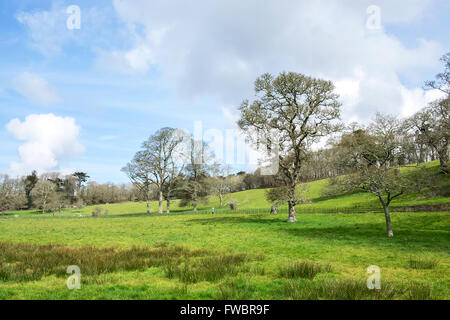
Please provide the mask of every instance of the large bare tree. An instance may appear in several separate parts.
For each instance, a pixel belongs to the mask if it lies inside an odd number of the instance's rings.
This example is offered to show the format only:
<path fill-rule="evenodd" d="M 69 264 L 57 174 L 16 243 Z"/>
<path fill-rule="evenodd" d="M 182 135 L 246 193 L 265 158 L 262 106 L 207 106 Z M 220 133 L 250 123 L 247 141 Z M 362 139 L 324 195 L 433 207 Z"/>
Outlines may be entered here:
<path fill-rule="evenodd" d="M 289 211 L 289 217 L 288 222 L 296 222 L 296 188 L 300 179 L 300 171 L 303 164 L 306 160 L 312 144 L 322 137 L 326 136 L 340 128 L 336 121 L 340 116 L 340 104 L 338 100 L 339 96 L 334 92 L 335 88 L 332 82 L 306 76 L 302 74 L 292 72 L 288 73 L 282 73 L 276 77 L 269 74 L 264 74 L 255 81 L 255 90 L 257 97 L 253 102 L 244 101 L 240 107 L 241 118 L 238 123 L 241 129 L 245 132 L 251 140 L 260 143 L 260 139 L 254 139 L 254 134 L 262 135 L 269 151 L 273 149 L 274 140 L 270 138 L 275 130 L 278 137 L 275 148 L 279 150 L 277 158 L 287 192 Z"/>
<path fill-rule="evenodd" d="M 139 185 L 149 189 L 150 185 L 154 185 L 157 192 L 159 204 L 158 213 L 163 213 L 163 191 L 171 176 L 173 156 L 176 148 L 182 142 L 182 138 L 175 134 L 176 130 L 172 128 L 162 128 L 153 135 L 146 141 L 142 144 L 142 150 L 137 153 L 133 161 L 128 165 L 124 169 L 132 181 L 139 181 Z"/>

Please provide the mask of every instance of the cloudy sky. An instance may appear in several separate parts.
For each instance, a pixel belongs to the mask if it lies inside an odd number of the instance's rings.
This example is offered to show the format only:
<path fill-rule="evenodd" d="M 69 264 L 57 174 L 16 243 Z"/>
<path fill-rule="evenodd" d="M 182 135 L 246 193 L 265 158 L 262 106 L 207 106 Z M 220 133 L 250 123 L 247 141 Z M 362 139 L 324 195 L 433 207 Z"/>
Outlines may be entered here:
<path fill-rule="evenodd" d="M 85 171 L 100 182 L 125 182 L 126 178 L 119 169 L 130 160 L 144 139 L 161 127 L 169 126 L 193 131 L 195 122 L 201 121 L 204 130 L 211 129 L 222 131 L 233 127 L 237 108 L 243 99 L 252 98 L 254 78 L 265 72 L 293 71 L 334 81 L 343 103 L 343 118 L 346 122 L 370 120 L 377 111 L 403 116 L 410 115 L 436 97 L 436 93 L 422 91 L 423 82 L 434 77 L 441 69 L 439 58 L 449 50 L 450 34 L 448 19 L 450 4 L 449 0 L 225 0 L 193 0 L 84 0 L 0 1 L 0 172 L 21 175 L 33 170 L 69 172 L 75 170 Z M 81 19 L 78 27 L 74 5 L 80 8 Z M 375 6 L 380 9 L 379 21 Z"/>

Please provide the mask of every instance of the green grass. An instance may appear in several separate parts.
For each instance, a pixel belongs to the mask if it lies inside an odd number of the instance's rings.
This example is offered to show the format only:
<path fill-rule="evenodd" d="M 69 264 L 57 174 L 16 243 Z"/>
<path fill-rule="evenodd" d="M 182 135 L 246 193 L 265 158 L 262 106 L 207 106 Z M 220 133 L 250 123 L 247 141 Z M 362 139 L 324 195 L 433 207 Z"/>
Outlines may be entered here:
<path fill-rule="evenodd" d="M 380 214 L 317 214 L 299 215 L 297 224 L 287 224 L 283 215 L 247 215 L 239 214 L 152 216 L 119 216 L 75 218 L 45 218 L 21 217 L 17 219 L 0 219 L 0 239 L 9 249 L 1 249 L 11 257 L 2 261 L 3 276 L 0 281 L 0 299 L 189 299 L 246 298 L 250 299 L 343 298 L 342 285 L 354 281 L 364 284 L 367 278 L 366 268 L 372 264 L 381 267 L 382 283 L 396 289 L 392 295 L 374 297 L 383 298 L 404 299 L 427 296 L 438 299 L 450 299 L 449 266 L 450 215 L 446 212 L 436 213 L 392 213 L 395 237 L 389 240 L 385 235 L 384 217 Z M 305 260 L 321 266 L 331 265 L 312 277 L 288 277 L 279 274 L 283 269 Z M 69 291 L 66 287 L 65 267 L 78 264 L 82 274 L 82 290 Z M 411 258 L 440 261 L 432 269 L 410 268 Z M 21 279 L 20 270 L 26 272 L 35 272 L 40 276 L 30 279 Z M 370 298 L 373 293 L 349 293 L 349 297 Z M 308 296 L 298 294 L 300 284 L 311 289 Z M 336 294 L 328 295 L 324 286 L 337 286 Z M 155 258 L 162 247 L 167 253 L 162 260 Z M 9 266 L 25 264 L 18 272 Z M 167 264 L 173 262 L 173 272 L 168 274 Z M 48 266 L 43 273 L 39 269 L 39 263 Z M 297 283 L 293 292 L 286 289 L 293 283 Z M 40 258 L 34 263 L 32 257 L 46 256 L 47 260 Z M 51 244 L 57 247 L 39 247 Z M 19 273 L 15 279 L 14 271 Z"/>
<path fill-rule="evenodd" d="M 367 194 L 355 193 L 328 199 L 322 195 L 328 180 L 309 182 L 307 189 L 312 203 L 298 208 L 298 224 L 286 224 L 287 214 L 269 215 L 270 204 L 265 201 L 265 190 L 254 190 L 237 193 L 229 196 L 239 200 L 239 207 L 243 209 L 263 208 L 260 213 L 246 214 L 242 212 L 231 213 L 219 209 L 214 216 L 209 213 L 211 206 L 218 208 L 218 200 L 214 197 L 200 206 L 201 212 L 193 213 L 190 207 L 178 207 L 173 203 L 174 213 L 157 215 L 157 202 L 151 202 L 152 215 L 146 216 L 146 203 L 123 203 L 100 206 L 110 211 L 108 216 L 91 217 L 94 207 L 66 210 L 61 216 L 43 215 L 33 211 L 13 212 L 0 219 L 0 299 L 446 299 L 450 299 L 450 212 L 391 213 L 395 238 L 386 238 L 384 215 L 379 213 L 320 213 L 320 210 L 372 205 L 377 208 L 378 200 Z M 402 206 L 450 203 L 447 196 L 408 194 L 399 198 L 395 205 Z M 368 290 L 365 284 L 367 277 L 366 268 L 374 264 L 381 268 L 382 290 Z M 68 290 L 66 286 L 68 265 L 78 265 L 81 270 L 81 290 Z M 436 186 L 442 190 L 449 186 L 448 177 L 436 176 Z M 305 206 L 317 209 L 318 214 L 300 214 Z M 437 162 L 428 165 L 431 174 L 436 174 Z"/>

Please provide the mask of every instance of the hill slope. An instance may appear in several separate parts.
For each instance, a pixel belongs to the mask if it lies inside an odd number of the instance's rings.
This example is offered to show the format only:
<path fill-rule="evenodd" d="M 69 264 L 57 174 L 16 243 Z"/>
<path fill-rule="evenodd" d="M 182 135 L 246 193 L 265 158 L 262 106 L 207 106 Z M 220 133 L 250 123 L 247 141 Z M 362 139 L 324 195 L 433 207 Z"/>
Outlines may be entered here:
<path fill-rule="evenodd" d="M 306 196 L 312 203 L 297 206 L 297 212 L 327 213 L 332 212 L 351 212 L 363 209 L 369 209 L 380 210 L 381 208 L 377 197 L 368 193 L 350 193 L 344 194 L 334 197 L 325 197 L 324 193 L 329 183 L 329 179 L 324 179 L 306 183 Z M 434 176 L 433 186 L 435 193 L 443 195 L 430 194 L 428 191 L 424 194 L 412 193 L 406 194 L 394 200 L 390 207 L 394 208 L 400 208 L 414 206 L 445 205 L 450 205 L 450 197 L 445 196 L 450 188 L 450 177 L 438 174 L 439 170 L 439 162 L 435 161 L 426 164 L 428 174 Z M 266 189 L 255 189 L 226 195 L 225 199 L 225 203 L 232 199 L 238 201 L 238 210 L 243 210 L 250 211 L 254 210 L 268 212 L 272 204 L 266 200 Z M 104 205 L 99 206 L 109 210 L 110 214 L 122 215 L 131 214 L 144 214 L 146 210 L 146 206 L 144 202 L 124 203 Z M 199 211 L 210 211 L 213 206 L 217 211 L 229 210 L 228 206 L 220 208 L 218 197 L 212 196 L 198 206 Z M 192 207 L 182 207 L 178 206 L 179 201 L 173 201 L 171 207 L 173 213 L 192 212 Z M 69 210 L 64 213 L 66 215 L 71 215 L 75 214 L 88 215 L 92 212 L 92 205 L 80 210 Z M 154 200 L 151 204 L 151 213 L 157 212 L 158 203 Z M 13 212 L 9 215 L 16 214 L 26 215 L 38 213 L 36 211 L 28 211 L 26 212 Z M 408 171 L 416 170 L 415 167 L 406 167 L 401 170 Z M 278 209 L 283 212 L 287 209 L 287 205 L 283 205 Z"/>

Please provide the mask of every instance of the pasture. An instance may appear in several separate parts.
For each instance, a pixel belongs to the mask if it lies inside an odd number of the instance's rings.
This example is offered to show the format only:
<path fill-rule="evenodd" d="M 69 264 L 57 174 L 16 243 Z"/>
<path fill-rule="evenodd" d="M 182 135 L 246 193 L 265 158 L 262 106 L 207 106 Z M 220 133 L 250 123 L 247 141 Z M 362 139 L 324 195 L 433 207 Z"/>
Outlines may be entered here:
<path fill-rule="evenodd" d="M 450 219 L 448 213 L 396 213 L 392 215 L 395 237 L 389 240 L 385 235 L 384 217 L 380 214 L 300 214 L 298 224 L 287 224 L 285 215 L 253 214 L 195 214 L 191 213 L 157 216 L 112 214 L 100 217 L 44 217 L 22 216 L 18 218 L 0 219 L 1 264 L 0 275 L 0 299 L 325 299 L 448 299 L 450 295 L 449 267 Z M 374 264 L 381 268 L 382 290 L 369 291 L 365 286 L 366 268 Z M 79 265 L 81 272 L 81 290 L 69 290 L 66 286 L 66 264 Z M 45 264 L 55 256 L 72 257 L 72 259 L 56 259 L 61 265 Z"/>
<path fill-rule="evenodd" d="M 226 208 L 219 208 L 218 197 L 210 197 L 194 213 L 190 207 L 179 207 L 177 201 L 172 202 L 172 213 L 157 215 L 157 202 L 151 202 L 151 215 L 147 217 L 145 202 L 110 204 L 65 210 L 60 214 L 41 214 L 37 211 L 11 212 L 0 218 L 0 299 L 450 299 L 450 214 L 445 209 L 441 212 L 392 212 L 394 238 L 386 238 L 384 215 L 379 210 L 378 200 L 369 194 L 355 193 L 329 198 L 323 196 L 327 179 L 306 184 L 311 203 L 297 206 L 298 224 L 288 224 L 285 208 L 281 206 L 278 215 L 269 215 L 270 204 L 265 199 L 265 190 L 253 190 L 231 194 L 226 197 L 238 200 L 238 212 L 232 212 Z M 406 194 L 391 205 L 398 208 L 422 205 L 443 205 L 448 207 L 449 199 L 445 194 L 448 189 L 448 178 L 443 177 L 433 185 L 440 187 L 432 194 Z M 69 290 L 66 285 L 67 277 L 66 270 L 69 265 L 79 265 L 81 273 L 81 290 Z M 367 268 L 373 265 L 381 268 L 381 290 L 367 290 Z M 98 217 L 91 217 L 95 207 L 102 207 L 103 213 Z M 437 171 L 437 164 L 430 164 L 430 174 Z M 211 207 L 216 207 L 216 214 L 211 215 Z"/>

